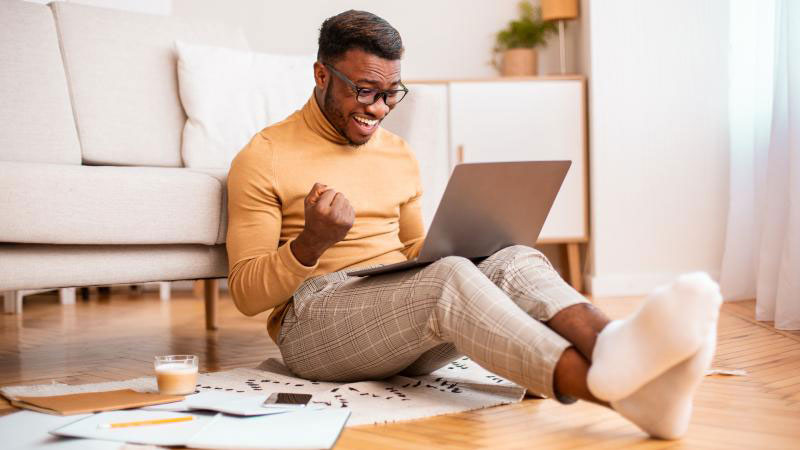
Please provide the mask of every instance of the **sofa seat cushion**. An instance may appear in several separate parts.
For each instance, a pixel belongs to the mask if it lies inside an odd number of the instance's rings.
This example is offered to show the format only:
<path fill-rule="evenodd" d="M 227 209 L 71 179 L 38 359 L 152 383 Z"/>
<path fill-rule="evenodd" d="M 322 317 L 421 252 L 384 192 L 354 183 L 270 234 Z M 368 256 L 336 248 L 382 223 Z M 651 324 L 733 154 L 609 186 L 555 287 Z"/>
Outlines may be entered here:
<path fill-rule="evenodd" d="M 8 162 L 0 162 L 0 208 L 6 220 L 0 221 L 0 242 L 51 244 L 201 244 L 212 245 L 218 242 L 223 214 L 222 208 L 224 183 L 218 178 L 208 174 L 181 168 L 85 166 Z"/>
<path fill-rule="evenodd" d="M 207 174 L 219 180 L 223 188 L 222 191 L 222 205 L 220 226 L 216 244 L 222 244 L 226 242 L 227 224 L 227 183 L 228 169 L 200 168 L 192 168 L 191 171 Z"/>

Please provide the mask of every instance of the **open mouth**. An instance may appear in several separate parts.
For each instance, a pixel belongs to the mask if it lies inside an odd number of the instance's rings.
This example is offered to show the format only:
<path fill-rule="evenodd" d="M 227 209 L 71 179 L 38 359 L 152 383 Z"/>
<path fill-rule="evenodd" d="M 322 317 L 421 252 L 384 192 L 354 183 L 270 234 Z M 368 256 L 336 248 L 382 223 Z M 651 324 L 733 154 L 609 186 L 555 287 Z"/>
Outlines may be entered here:
<path fill-rule="evenodd" d="M 359 116 L 352 116 L 353 121 L 357 128 L 362 134 L 367 135 L 372 133 L 379 123 L 380 121 L 376 119 L 370 119 L 365 117 Z"/>

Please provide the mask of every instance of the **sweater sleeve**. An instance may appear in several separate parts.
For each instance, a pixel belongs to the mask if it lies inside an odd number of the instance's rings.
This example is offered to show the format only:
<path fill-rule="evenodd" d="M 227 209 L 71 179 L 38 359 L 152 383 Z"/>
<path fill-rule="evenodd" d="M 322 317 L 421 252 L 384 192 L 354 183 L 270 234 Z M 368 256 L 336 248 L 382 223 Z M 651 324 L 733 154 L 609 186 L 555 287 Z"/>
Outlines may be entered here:
<path fill-rule="evenodd" d="M 414 178 L 415 194 L 406 202 L 400 205 L 399 230 L 399 237 L 404 246 L 402 252 L 408 260 L 417 257 L 425 240 L 425 233 L 421 208 L 422 188 L 417 161 L 413 158 L 413 154 L 409 151 L 409 155 L 411 156 L 414 167 Z"/>
<path fill-rule="evenodd" d="M 251 316 L 285 303 L 300 285 L 314 270 L 316 266 L 303 266 L 290 251 L 290 240 L 279 246 L 282 219 L 281 202 L 277 191 L 273 171 L 272 151 L 269 142 L 257 134 L 253 139 L 237 156 L 232 164 L 228 177 L 228 215 L 227 248 L 229 263 L 229 288 L 235 304 L 242 313 Z"/>

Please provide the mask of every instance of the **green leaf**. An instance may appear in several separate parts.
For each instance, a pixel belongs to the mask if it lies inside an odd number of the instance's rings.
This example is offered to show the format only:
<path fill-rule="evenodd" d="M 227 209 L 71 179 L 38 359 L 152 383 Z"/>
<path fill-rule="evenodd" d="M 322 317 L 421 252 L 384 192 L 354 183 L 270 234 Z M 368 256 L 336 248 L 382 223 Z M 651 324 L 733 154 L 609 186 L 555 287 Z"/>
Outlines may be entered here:
<path fill-rule="evenodd" d="M 495 51 L 500 52 L 508 49 L 521 48 L 534 48 L 545 44 L 549 36 L 557 33 L 557 25 L 552 22 L 546 22 L 541 19 L 541 9 L 532 5 L 529 1 L 521 1 L 519 4 L 519 11 L 520 15 L 519 19 L 510 21 L 507 27 L 497 33 Z"/>

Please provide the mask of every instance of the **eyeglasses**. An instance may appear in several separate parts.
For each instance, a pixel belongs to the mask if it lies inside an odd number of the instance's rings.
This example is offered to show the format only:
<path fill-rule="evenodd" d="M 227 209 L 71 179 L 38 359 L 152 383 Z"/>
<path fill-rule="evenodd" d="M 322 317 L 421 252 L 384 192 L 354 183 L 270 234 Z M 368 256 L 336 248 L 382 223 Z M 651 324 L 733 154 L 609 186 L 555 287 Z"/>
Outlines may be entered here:
<path fill-rule="evenodd" d="M 352 81 L 343 74 L 334 68 L 330 64 L 324 63 L 322 64 L 343 81 L 348 84 L 351 89 L 355 92 L 357 101 L 362 104 L 367 105 L 371 105 L 375 103 L 382 97 L 387 106 L 392 107 L 399 103 L 405 97 L 409 90 L 401 83 L 398 84 L 403 88 L 383 91 L 372 88 L 365 88 L 359 87 Z"/>

